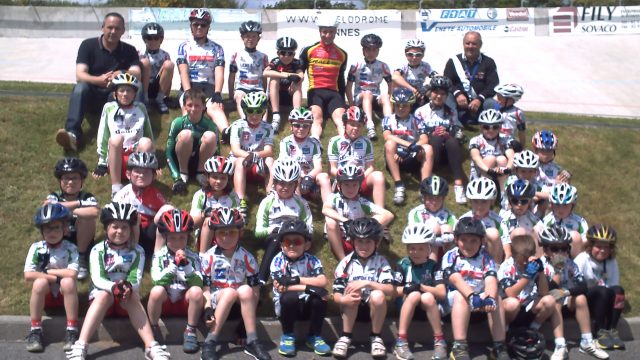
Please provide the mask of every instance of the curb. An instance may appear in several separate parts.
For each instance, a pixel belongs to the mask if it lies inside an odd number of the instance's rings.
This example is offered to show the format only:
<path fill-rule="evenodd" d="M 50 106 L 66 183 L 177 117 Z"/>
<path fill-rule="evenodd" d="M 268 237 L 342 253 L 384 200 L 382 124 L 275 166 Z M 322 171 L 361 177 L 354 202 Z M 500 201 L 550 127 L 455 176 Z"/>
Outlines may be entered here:
<path fill-rule="evenodd" d="M 91 341 L 110 341 L 120 343 L 139 343 L 140 339 L 127 318 L 106 318 L 100 325 Z M 14 341 L 23 340 L 28 331 L 30 322 L 29 316 L 0 316 L 0 341 Z M 43 325 L 46 343 L 63 342 L 66 320 L 63 316 L 43 317 Z M 184 327 L 186 323 L 185 318 L 178 317 L 161 320 L 160 324 L 166 343 L 175 344 L 181 344 Z M 281 334 L 280 322 L 274 318 L 258 318 L 258 336 L 263 339 L 269 339 L 276 344 Z M 413 321 L 408 333 L 410 341 L 427 344 L 431 344 L 433 340 L 431 328 L 426 321 Z M 640 316 L 631 318 L 622 318 L 618 326 L 618 331 L 622 339 L 626 341 L 640 338 Z M 467 338 L 470 343 L 487 343 L 491 341 L 490 332 L 486 321 L 470 324 Z M 341 324 L 341 318 L 337 317 L 326 318 L 322 336 L 330 343 L 335 342 L 340 334 Z M 397 335 L 397 320 L 386 319 L 381 336 L 386 343 L 392 343 Z M 576 320 L 571 318 L 564 321 L 565 339 L 576 341 L 580 339 L 580 332 Z M 369 325 L 357 322 L 353 331 L 354 341 L 358 343 L 367 342 L 370 331 Z M 239 321 L 229 320 L 224 327 L 220 341 L 235 342 L 235 327 Z M 308 322 L 298 322 L 296 326 L 296 334 L 298 339 L 304 339 Z M 553 339 L 551 327 L 547 321 L 541 330 L 547 339 Z M 451 323 L 444 323 L 444 331 L 447 341 L 452 341 Z M 203 340 L 207 330 L 205 325 L 200 325 L 200 340 Z"/>

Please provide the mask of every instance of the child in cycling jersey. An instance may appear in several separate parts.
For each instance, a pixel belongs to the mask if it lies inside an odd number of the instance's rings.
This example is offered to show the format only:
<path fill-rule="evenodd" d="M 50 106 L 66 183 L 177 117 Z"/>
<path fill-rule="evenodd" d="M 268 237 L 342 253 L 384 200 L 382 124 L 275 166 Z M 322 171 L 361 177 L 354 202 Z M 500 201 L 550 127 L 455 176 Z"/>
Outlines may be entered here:
<path fill-rule="evenodd" d="M 291 134 L 280 141 L 279 152 L 279 157 L 288 157 L 298 161 L 301 169 L 301 179 L 296 192 L 308 198 L 317 197 L 318 191 L 323 202 L 327 200 L 332 193 L 330 181 L 328 174 L 323 171 L 321 155 L 322 155 L 322 146 L 318 139 L 309 136 L 311 127 L 313 122 L 313 114 L 309 109 L 302 107 L 300 108 L 294 108 L 289 115 L 289 120 L 291 127 Z"/>
<path fill-rule="evenodd" d="M 625 349 L 625 343 L 621 340 L 617 330 L 618 322 L 625 305 L 625 292 L 620 283 L 620 273 L 616 258 L 617 242 L 617 235 L 612 226 L 604 224 L 597 224 L 590 227 L 587 233 L 587 243 L 584 251 L 577 256 L 574 260 L 583 275 L 588 287 L 586 296 L 588 301 L 590 313 L 596 327 L 592 330 L 597 333 L 597 343 L 600 348 L 608 350 L 617 349 Z"/>
<path fill-rule="evenodd" d="M 550 192 L 550 188 L 557 183 L 569 183 L 572 175 L 566 170 L 565 170 L 555 161 L 558 138 L 553 132 L 547 130 L 543 130 L 535 133 L 532 138 L 532 145 L 533 151 L 539 156 L 540 168 L 539 166 L 538 180 L 544 185 L 544 191 Z"/>
<path fill-rule="evenodd" d="M 453 230 L 457 221 L 455 214 L 444 205 L 449 189 L 447 181 L 441 176 L 433 175 L 423 180 L 420 184 L 420 193 L 422 197 L 422 204 L 415 207 L 408 212 L 408 225 L 419 224 L 425 224 L 434 232 L 434 240 L 430 245 L 431 252 L 428 258 L 439 263 L 442 255 L 452 247 L 453 241 Z"/>
<path fill-rule="evenodd" d="M 111 83 L 111 87 L 115 100 L 105 104 L 102 111 L 98 132 L 97 141 L 98 164 L 92 174 L 94 179 L 102 178 L 108 171 L 111 181 L 111 197 L 123 187 L 122 180 L 126 178 L 126 163 L 130 154 L 137 151 L 148 152 L 154 152 L 153 137 L 149 116 L 143 103 L 135 102 L 136 94 L 140 89 L 140 83 L 136 77 L 127 73 L 123 73 L 116 76 Z"/>
<path fill-rule="evenodd" d="M 267 55 L 256 49 L 261 38 L 262 30 L 262 25 L 255 21 L 252 20 L 241 23 L 239 30 L 243 44 L 243 49 L 234 53 L 231 58 L 229 69 L 228 83 L 229 89 L 229 97 L 234 99 L 239 118 L 247 118 L 243 110 L 242 101 L 245 95 L 251 92 L 265 91 L 266 77 L 262 74 L 268 65 L 269 61 Z"/>
<path fill-rule="evenodd" d="M 212 210 L 218 207 L 239 208 L 239 199 L 232 187 L 232 178 L 234 170 L 234 163 L 226 158 L 221 156 L 213 156 L 206 161 L 204 165 L 204 170 L 207 175 L 208 187 L 197 190 L 193 197 L 191 205 L 190 214 L 193 219 L 196 230 L 196 250 L 202 253 L 206 252 L 213 244 L 200 241 L 201 237 L 211 238 L 208 233 L 210 228 L 203 226 L 206 218 L 210 216 Z"/>
<path fill-rule="evenodd" d="M 500 132 L 518 141 L 513 145 L 516 152 L 522 151 L 525 144 L 526 126 L 525 114 L 520 108 L 514 105 L 521 99 L 524 91 L 521 85 L 510 83 L 497 85 L 494 89 L 496 93 L 495 98 L 485 102 L 483 107 L 486 109 L 492 108 L 500 111 L 504 120 Z"/>
<path fill-rule="evenodd" d="M 166 202 L 166 201 L 159 189 L 153 184 L 158 166 L 158 160 L 154 153 L 140 152 L 130 154 L 127 165 L 128 169 L 126 175 L 131 182 L 114 195 L 113 201 L 124 204 L 130 204 L 135 208 L 139 215 L 138 225 L 133 228 L 134 234 L 133 240 L 136 244 L 140 244 L 144 250 L 147 257 L 151 257 L 154 252 L 162 247 L 164 240 L 157 231 L 157 222 L 160 215 L 173 207 Z"/>
<path fill-rule="evenodd" d="M 384 117 L 391 115 L 392 111 L 389 94 L 391 93 L 391 72 L 389 66 L 385 63 L 377 59 L 382 45 L 382 40 L 377 34 L 367 34 L 362 37 L 361 44 L 364 57 L 363 61 L 359 61 L 351 65 L 347 73 L 347 78 L 346 91 L 347 101 L 350 106 L 358 106 L 362 108 L 366 116 L 367 120 L 366 126 L 369 139 L 373 140 L 377 139 L 374 122 L 373 121 L 374 109 L 381 110 Z M 381 93 L 380 85 L 384 79 L 388 89 L 386 94 Z"/>
<path fill-rule="evenodd" d="M 139 289 L 142 278 L 145 259 L 144 251 L 141 246 L 135 244 L 133 229 L 137 226 L 137 220 L 138 214 L 133 205 L 113 202 L 106 205 L 101 211 L 100 220 L 104 226 L 106 239 L 92 247 L 90 259 L 92 287 L 89 296 L 89 307 L 78 339 L 67 353 L 67 360 L 84 360 L 87 356 L 88 344 L 97 329 L 105 317 L 114 314 L 121 316 L 128 316 L 131 324 L 143 341 L 145 349 L 145 358 L 149 359 L 166 360 L 170 358 L 170 354 L 155 339 L 145 310 L 140 300 Z"/>
<path fill-rule="evenodd" d="M 66 239 L 76 244 L 79 253 L 78 264 L 78 279 L 83 280 L 87 278 L 88 274 L 88 260 L 90 247 L 92 246 L 96 230 L 96 224 L 100 209 L 96 197 L 91 193 L 83 191 L 84 182 L 88 174 L 88 170 L 84 162 L 80 159 L 73 157 L 67 157 L 58 161 L 55 166 L 54 175 L 58 179 L 60 190 L 59 192 L 50 192 L 44 202 L 45 205 L 58 203 L 62 205 L 71 212 L 72 217 L 69 221 L 69 232 Z"/>
<path fill-rule="evenodd" d="M 30 352 L 44 352 L 43 342 L 42 315 L 44 309 L 64 305 L 67 321 L 63 350 L 67 352 L 78 338 L 78 299 L 76 279 L 78 272 L 78 251 L 75 245 L 67 240 L 68 230 L 68 223 L 71 217 L 70 211 L 60 203 L 46 204 L 38 209 L 34 217 L 35 226 L 39 228 L 42 238 L 30 246 L 25 262 L 24 271 L 24 279 L 31 284 L 31 294 L 29 302 L 31 325 L 27 340 L 26 350 Z"/>
<path fill-rule="evenodd" d="M 358 107 L 353 106 L 343 113 L 343 120 L 345 131 L 343 135 L 336 135 L 329 140 L 328 151 L 328 159 L 330 166 L 330 175 L 336 177 L 339 168 L 351 164 L 362 167 L 364 171 L 364 178 L 362 182 L 360 190 L 365 196 L 372 197 L 374 203 L 380 207 L 384 208 L 385 180 L 382 172 L 374 169 L 374 157 L 373 144 L 369 139 L 362 135 L 362 127 L 366 122 L 366 118 L 364 114 Z"/>
<path fill-rule="evenodd" d="M 568 359 L 566 341 L 564 337 L 563 320 L 560 308 L 556 306 L 555 298 L 549 294 L 549 282 L 544 273 L 544 264 L 536 255 L 536 243 L 531 235 L 519 235 L 512 238 L 512 245 L 513 257 L 507 259 L 501 265 L 498 271 L 498 278 L 502 295 L 501 303 L 505 313 L 505 323 L 512 328 L 525 327 L 538 331 L 544 322 L 549 320 L 555 340 L 555 349 L 550 359 Z"/>
<path fill-rule="evenodd" d="M 397 271 L 401 276 L 400 282 L 396 284 L 395 295 L 399 298 L 397 303 L 400 308 L 399 314 L 398 335 L 394 348 L 395 355 L 400 359 L 410 359 L 414 358 L 409 346 L 408 331 L 412 320 L 428 320 L 434 335 L 434 350 L 433 359 L 443 360 L 447 358 L 447 346 L 442 328 L 439 302 L 444 301 L 446 297 L 446 287 L 442 277 L 442 272 L 438 267 L 437 262 L 429 258 L 432 251 L 431 246 L 435 240 L 435 234 L 427 224 L 417 223 L 408 225 L 405 229 L 402 236 L 402 243 L 406 245 L 407 256 L 397 262 Z"/>
<path fill-rule="evenodd" d="M 488 316 L 491 335 L 494 341 L 493 354 L 497 359 L 510 359 L 507 353 L 505 345 L 505 334 L 504 313 L 498 300 L 499 290 L 496 268 L 493 258 L 482 245 L 485 234 L 485 227 L 480 220 L 469 217 L 461 217 L 456 225 L 454 233 L 456 247 L 450 250 L 444 255 L 441 267 L 444 278 L 448 285 L 447 301 L 451 314 L 454 341 L 450 356 L 450 359 L 469 358 L 467 339 L 467 332 L 470 318 L 473 313 L 484 313 Z"/>
<path fill-rule="evenodd" d="M 248 214 L 248 205 L 245 198 L 247 181 L 263 183 L 268 192 L 271 188 L 271 181 L 270 170 L 273 165 L 273 130 L 269 124 L 263 121 L 263 116 L 266 112 L 267 98 L 265 92 L 252 92 L 245 95 L 242 100 L 242 104 L 246 118 L 238 119 L 232 123 L 230 133 L 230 151 L 229 160 L 235 163 L 234 182 L 234 188 L 240 200 L 239 210 L 246 218 Z"/>
<path fill-rule="evenodd" d="M 362 168 L 355 165 L 350 164 L 339 169 L 336 177 L 338 192 L 330 196 L 328 201 L 323 202 L 322 213 L 325 217 L 325 229 L 330 248 L 334 255 L 338 260 L 342 260 L 346 254 L 353 252 L 353 242 L 348 241 L 347 232 L 350 225 L 354 220 L 365 217 L 372 217 L 385 227 L 389 225 L 395 216 L 390 211 L 378 206 L 360 195 L 360 187 L 364 177 L 364 172 Z"/>
<path fill-rule="evenodd" d="M 160 48 L 164 39 L 164 29 L 159 23 L 151 22 L 144 25 L 141 31 L 141 35 L 145 45 L 144 51 L 139 50 L 139 56 L 142 67 L 142 80 L 145 98 L 148 104 L 149 99 L 153 99 L 161 114 L 167 114 L 169 110 L 165 100 L 170 93 L 174 69 L 174 65 L 168 52 Z"/>
<path fill-rule="evenodd" d="M 608 359 L 609 355 L 597 346 L 593 338 L 591 327 L 591 319 L 586 295 L 588 290 L 587 284 L 580 269 L 570 256 L 572 244 L 571 235 L 562 226 L 554 225 L 543 230 L 539 234 L 539 241 L 544 253 L 542 258 L 544 266 L 544 272 L 549 282 L 550 293 L 555 299 L 557 304 L 575 315 L 581 335 L 579 348 L 580 352 L 588 354 L 599 359 Z"/>
<path fill-rule="evenodd" d="M 259 268 L 258 279 L 264 284 L 268 280 L 270 263 L 280 248 L 278 237 L 278 231 L 285 221 L 297 219 L 302 220 L 307 225 L 309 234 L 313 234 L 313 223 L 311 211 L 308 202 L 301 196 L 295 193 L 300 176 L 300 166 L 296 160 L 289 158 L 280 158 L 273 163 L 273 174 L 274 189 L 260 203 L 256 216 L 256 226 L 254 234 L 259 241 L 263 241 L 265 251 Z"/>
<path fill-rule="evenodd" d="M 243 351 L 259 360 L 270 360 L 271 358 L 258 339 L 256 329 L 256 310 L 259 294 L 259 282 L 257 276 L 258 265 L 254 256 L 238 243 L 243 234 L 244 219 L 238 210 L 224 207 L 220 207 L 213 210 L 206 223 L 212 231 L 216 244 L 201 257 L 204 276 L 204 285 L 203 290 L 205 301 L 203 316 L 209 331 L 201 349 L 201 360 L 213 360 L 218 359 L 216 352 L 217 343 L 223 326 L 227 319 L 236 319 L 241 316 L 246 332 L 246 344 Z"/>
<path fill-rule="evenodd" d="M 353 221 L 347 230 L 348 237 L 353 244 L 354 251 L 349 254 L 339 262 L 334 274 L 333 295 L 335 303 L 339 306 L 342 319 L 342 332 L 333 349 L 333 356 L 337 358 L 346 358 L 352 341 L 352 332 L 356 319 L 371 324 L 371 356 L 376 357 L 386 357 L 386 348 L 380 336 L 387 311 L 386 296 L 392 295 L 394 291 L 394 275 L 386 258 L 378 253 L 377 249 L 382 239 L 383 229 L 379 222 L 372 218 L 361 218 Z"/>
<path fill-rule="evenodd" d="M 585 218 L 574 212 L 577 201 L 577 188 L 566 183 L 560 183 L 555 185 L 551 189 L 550 199 L 551 207 L 551 212 L 545 216 L 542 220 L 545 226 L 549 227 L 555 224 L 557 224 L 566 229 L 572 239 L 571 248 L 571 255 L 573 259 L 583 250 L 587 241 L 586 235 L 588 228 L 588 224 Z"/>
<path fill-rule="evenodd" d="M 408 61 L 394 70 L 392 77 L 394 87 L 401 87 L 409 89 L 417 99 L 411 110 L 414 110 L 425 104 L 428 99 L 428 81 L 434 72 L 429 63 L 423 61 L 426 47 L 423 41 L 418 39 L 410 39 L 405 45 L 405 55 Z"/>
<path fill-rule="evenodd" d="M 187 318 L 187 324 L 183 336 L 183 351 L 190 354 L 198 352 L 200 347 L 198 342 L 196 330 L 204 303 L 202 288 L 203 284 L 200 259 L 197 253 L 191 250 L 187 246 L 194 225 L 192 217 L 185 210 L 173 209 L 161 214 L 158 224 L 158 230 L 165 240 L 165 245 L 159 250 L 154 253 L 150 272 L 153 286 L 150 291 L 147 307 L 148 316 L 155 339 L 161 341 L 162 336 L 158 322 L 161 316 L 179 316 Z"/>
<path fill-rule="evenodd" d="M 219 154 L 219 134 L 218 127 L 205 113 L 204 93 L 200 90 L 194 88 L 184 92 L 183 97 L 185 114 L 173 120 L 170 126 L 165 153 L 173 182 L 172 190 L 176 194 L 186 194 L 189 178 L 195 176 L 198 183 L 203 188 L 208 185 L 206 176 L 204 172 L 204 162 L 212 156 Z"/>
<path fill-rule="evenodd" d="M 323 267 L 319 259 L 309 252 L 312 244 L 312 238 L 306 223 L 300 220 L 287 220 L 281 225 L 278 235 L 281 250 L 273 259 L 270 266 L 270 274 L 273 281 L 273 305 L 282 327 L 282 334 L 278 348 L 278 352 L 282 355 L 291 357 L 296 355 L 296 339 L 294 329 L 295 323 L 300 320 L 309 320 L 309 328 L 305 343 L 316 354 L 322 356 L 329 354 L 331 349 L 321 336 L 322 328 L 327 309 L 328 292 L 325 287 L 328 283 Z"/>
<path fill-rule="evenodd" d="M 529 150 L 522 150 L 522 151 L 515 153 L 513 163 L 514 169 L 513 174 L 508 176 L 505 182 L 505 190 L 506 192 L 511 184 L 518 180 L 523 180 L 528 182 L 534 191 L 534 195 L 530 207 L 538 214 L 544 215 L 548 207 L 548 200 L 549 196 L 548 192 L 543 191 L 543 185 L 537 180 L 539 169 L 539 157 L 533 152 Z M 507 197 L 503 195 L 501 198 L 501 206 L 503 210 L 509 210 L 509 203 Z"/>
<path fill-rule="evenodd" d="M 506 235 L 513 241 L 514 238 L 520 236 L 531 236 L 534 240 L 535 252 L 536 256 L 540 256 L 541 252 L 537 245 L 537 235 L 544 227 L 543 223 L 531 210 L 530 206 L 533 201 L 535 193 L 535 189 L 532 184 L 525 180 L 519 179 L 508 185 L 506 197 L 510 207 L 506 210 L 501 211 L 500 216 L 502 219 L 502 225 L 507 231 Z"/>
<path fill-rule="evenodd" d="M 502 218 L 491 209 L 495 202 L 497 191 L 495 182 L 485 177 L 481 177 L 471 181 L 467 186 L 466 197 L 471 203 L 471 210 L 459 217 L 458 223 L 463 218 L 471 218 L 481 221 L 487 231 L 485 235 L 486 241 L 485 248 L 495 262 L 501 263 L 503 259 L 511 257 L 510 240 L 507 229 L 502 222 Z"/>
<path fill-rule="evenodd" d="M 280 111 L 281 106 L 300 108 L 302 105 L 302 80 L 304 75 L 303 66 L 300 60 L 294 57 L 298 46 L 296 40 L 290 37 L 281 37 L 276 42 L 277 57 L 273 58 L 264 70 L 263 75 L 269 78 L 269 97 L 272 113 L 272 120 L 271 125 L 275 134 L 278 134 L 281 120 Z"/>
<path fill-rule="evenodd" d="M 394 113 L 384 118 L 382 123 L 384 143 L 384 153 L 386 166 L 394 182 L 395 190 L 393 198 L 394 205 L 402 205 L 405 200 L 406 187 L 401 177 L 401 171 L 414 173 L 419 171 L 421 180 L 430 176 L 433 168 L 433 148 L 428 144 L 429 140 L 423 123 L 411 113 L 410 105 L 415 101 L 415 97 L 407 88 L 396 88 L 392 94 L 392 101 L 394 105 Z"/>

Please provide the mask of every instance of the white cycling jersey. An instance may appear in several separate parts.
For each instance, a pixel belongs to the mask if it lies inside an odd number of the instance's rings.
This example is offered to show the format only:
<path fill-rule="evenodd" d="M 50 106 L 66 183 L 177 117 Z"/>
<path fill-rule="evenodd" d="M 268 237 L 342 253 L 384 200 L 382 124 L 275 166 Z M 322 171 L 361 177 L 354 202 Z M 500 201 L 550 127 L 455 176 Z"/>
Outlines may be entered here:
<path fill-rule="evenodd" d="M 257 50 L 252 51 L 250 52 L 245 49 L 235 52 L 231 57 L 229 68 L 230 73 L 237 73 L 235 79 L 235 89 L 244 90 L 264 90 L 263 79 L 263 75 L 264 69 L 268 66 L 269 62 L 267 55 Z"/>
<path fill-rule="evenodd" d="M 481 134 L 472 138 L 469 143 L 469 150 L 478 149 L 482 158 L 489 156 L 504 156 L 506 150 L 511 148 L 512 142 L 511 138 L 501 134 L 496 138 L 488 140 Z M 472 160 L 471 162 L 470 180 L 476 179 L 480 176 L 481 172 Z"/>
<path fill-rule="evenodd" d="M 258 285 L 257 273 L 258 269 L 258 265 L 254 256 L 248 251 L 242 247 L 238 246 L 230 259 L 224 255 L 221 248 L 216 245 L 209 249 L 205 254 L 201 255 L 201 261 L 204 280 L 204 285 L 210 287 L 212 294 L 221 289 L 230 287 L 236 289 L 242 285 L 247 284 L 250 286 L 254 286 Z"/>
<path fill-rule="evenodd" d="M 255 237 L 265 237 L 275 229 L 280 227 L 286 220 L 301 220 L 305 222 L 310 234 L 313 233 L 313 226 L 312 215 L 307 201 L 301 196 L 297 194 L 293 194 L 292 198 L 284 199 L 280 198 L 274 190 L 262 200 L 259 206 L 256 216 L 256 222 Z"/>
<path fill-rule="evenodd" d="M 253 129 L 245 119 L 240 119 L 233 122 L 230 129 L 230 144 L 239 144 L 242 150 L 250 152 L 262 151 L 267 144 L 273 146 L 273 130 L 270 124 L 263 121 L 256 127 Z M 228 159 L 231 161 L 237 156 L 231 151 Z"/>
<path fill-rule="evenodd" d="M 288 157 L 297 161 L 300 166 L 303 177 L 313 170 L 315 160 L 321 160 L 322 147 L 319 141 L 315 138 L 309 136 L 299 143 L 295 138 L 293 134 L 291 134 L 280 141 L 279 152 L 279 157 Z"/>
<path fill-rule="evenodd" d="M 366 170 L 366 164 L 374 161 L 373 144 L 368 138 L 362 136 L 352 141 L 344 135 L 336 135 L 330 139 L 328 149 L 328 160 L 331 162 L 337 162 L 338 168 L 344 167 L 349 164 L 353 164 Z"/>
<path fill-rule="evenodd" d="M 324 269 L 319 259 L 310 253 L 306 252 L 299 258 L 294 261 L 290 259 L 280 251 L 273 259 L 270 266 L 270 273 L 273 280 L 277 279 L 284 276 L 312 277 L 316 277 L 324 274 Z M 276 287 L 273 287 L 272 291 L 273 297 L 272 295 L 276 315 L 280 316 L 281 311 L 280 298 L 281 294 L 278 292 Z M 309 295 L 301 291 L 298 296 L 299 299 L 306 300 Z"/>
<path fill-rule="evenodd" d="M 561 219 L 557 218 L 553 212 L 551 212 L 544 217 L 542 221 L 547 228 L 553 225 L 560 225 L 568 231 L 575 231 L 579 233 L 581 237 L 583 242 L 587 242 L 586 235 L 588 229 L 588 225 L 586 219 L 577 214 L 573 212 L 565 218 Z"/>
<path fill-rule="evenodd" d="M 108 157 L 109 139 L 116 135 L 120 135 L 124 138 L 123 149 L 128 150 L 134 149 L 142 137 L 147 137 L 153 141 L 153 135 L 148 113 L 143 103 L 135 102 L 130 107 L 122 107 L 115 101 L 111 101 L 104 105 L 99 124 L 97 139 L 98 164 L 107 166 Z"/>
<path fill-rule="evenodd" d="M 618 264 L 615 258 L 606 260 L 602 262 L 595 260 L 588 252 L 584 251 L 577 255 L 574 261 L 582 273 L 585 280 L 589 287 L 596 286 L 603 286 L 607 287 L 618 286 L 620 285 L 620 277 Z"/>
<path fill-rule="evenodd" d="M 170 60 L 170 57 L 169 53 L 162 49 L 158 49 L 157 51 L 151 52 L 147 49 L 143 50 L 145 51 L 139 50 L 138 52 L 140 60 L 144 59 L 148 59 L 151 67 L 150 78 L 152 82 L 155 78 L 159 77 L 159 73 L 161 69 L 163 64 L 166 60 Z"/>
<path fill-rule="evenodd" d="M 200 188 L 194 195 L 192 200 L 190 212 L 190 216 L 198 216 L 204 214 L 206 209 L 215 209 L 220 207 L 235 208 L 239 207 L 240 200 L 237 194 L 232 191 L 229 193 L 216 198 L 210 191 L 206 191 Z"/>
<path fill-rule="evenodd" d="M 523 272 L 516 268 L 513 257 L 508 257 L 500 266 L 498 270 L 498 279 L 500 286 L 500 291 L 503 297 L 506 297 L 504 290 L 514 285 L 523 277 Z M 536 274 L 536 277 L 528 282 L 516 297 L 523 306 L 525 306 L 536 300 L 539 296 L 536 282 L 538 277 Z"/>
<path fill-rule="evenodd" d="M 387 82 L 387 85 L 391 80 L 391 72 L 389 66 L 385 63 L 377 59 L 372 62 L 368 62 L 363 60 L 351 65 L 347 74 L 347 80 L 354 83 L 354 100 L 356 101 L 356 105 L 360 105 L 359 96 L 363 91 L 370 91 L 375 96 L 380 96 L 380 85 L 383 80 Z"/>
<path fill-rule="evenodd" d="M 397 70 L 409 84 L 420 92 L 424 92 L 426 89 L 425 84 L 427 79 L 433 71 L 432 67 L 429 63 L 422 61 L 419 65 L 413 67 L 406 63 L 396 68 L 396 72 Z"/>
<path fill-rule="evenodd" d="M 201 263 L 198 254 L 187 248 L 184 249 L 187 265 L 175 265 L 175 254 L 166 245 L 162 248 L 153 254 L 152 264 L 150 272 L 153 285 L 157 285 L 165 287 L 168 296 L 171 302 L 174 303 L 183 298 L 186 291 L 193 286 L 202 287 L 203 283 L 203 279 L 201 271 Z"/>
<path fill-rule="evenodd" d="M 457 110 L 446 105 L 439 108 L 434 109 L 432 103 L 428 103 L 415 110 L 414 114 L 422 123 L 428 133 L 431 133 L 436 127 L 441 126 L 445 127 L 449 132 L 455 126 L 462 128 L 462 125 L 459 120 Z"/>
<path fill-rule="evenodd" d="M 127 280 L 132 286 L 133 290 L 138 291 L 139 286 L 142 278 L 145 260 L 145 256 L 143 248 L 139 244 L 132 248 L 128 247 L 120 249 L 116 249 L 109 246 L 107 240 L 97 243 L 91 250 L 89 263 L 92 286 L 89 296 L 91 301 L 99 291 L 106 291 L 111 293 L 114 284 L 121 280 Z"/>
<path fill-rule="evenodd" d="M 541 220 L 533 213 L 529 209 L 524 215 L 518 216 L 514 214 L 512 210 L 505 210 L 500 213 L 500 217 L 502 218 L 502 225 L 507 228 L 506 236 L 509 236 L 514 229 L 519 228 L 523 228 L 530 234 L 534 233 L 534 229 L 543 227 L 544 225 Z"/>
<path fill-rule="evenodd" d="M 360 259 L 356 253 L 352 252 L 344 257 L 339 263 L 334 273 L 335 279 L 333 286 L 333 293 L 343 293 L 348 283 L 352 281 L 363 280 L 373 281 L 384 284 L 392 284 L 394 281 L 394 275 L 389 263 L 385 257 L 375 252 L 367 259 Z M 362 301 L 366 301 L 372 289 L 366 287 L 361 289 Z"/>
<path fill-rule="evenodd" d="M 563 170 L 561 166 L 554 161 L 549 161 L 551 162 L 545 163 L 540 162 L 540 165 L 537 180 L 544 185 L 543 191 L 550 192 L 552 187 L 556 184 L 556 179 L 559 174 Z"/>
<path fill-rule="evenodd" d="M 390 131 L 394 135 L 404 140 L 411 142 L 418 141 L 420 136 L 421 135 L 426 133 L 426 129 L 419 119 L 412 115 L 405 119 L 398 119 L 395 114 L 392 114 L 383 118 L 382 125 L 383 131 Z"/>
<path fill-rule="evenodd" d="M 515 106 L 512 106 L 506 109 L 500 109 L 500 111 L 504 120 L 500 132 L 505 135 L 514 138 L 516 137 L 516 131 L 526 131 L 526 124 L 525 115 L 522 110 Z"/>
<path fill-rule="evenodd" d="M 189 77 L 192 83 L 204 83 L 215 84 L 215 68 L 219 66 L 225 67 L 225 59 L 223 47 L 209 39 L 202 45 L 198 44 L 194 39 L 190 39 L 179 45 L 176 63 L 177 65 L 186 64 L 189 66 Z"/>
<path fill-rule="evenodd" d="M 54 246 L 50 245 L 44 240 L 33 243 L 30 247 L 25 261 L 24 272 L 44 272 L 45 270 L 60 269 L 68 269 L 78 271 L 78 259 L 79 255 L 76 245 L 67 240 L 63 240 Z"/>
<path fill-rule="evenodd" d="M 408 216 L 408 225 L 424 223 L 427 224 L 433 221 L 440 225 L 448 225 L 454 228 L 457 221 L 457 219 L 454 213 L 448 209 L 444 207 L 434 213 L 430 212 L 425 206 L 426 205 L 422 204 L 415 207 L 409 211 Z"/>
<path fill-rule="evenodd" d="M 496 266 L 494 261 L 484 247 L 481 247 L 475 257 L 467 258 L 460 254 L 457 246 L 445 253 L 442 259 L 441 268 L 444 271 L 450 271 L 460 273 L 466 283 L 476 292 L 480 293 L 484 291 L 484 280 L 486 276 L 496 276 Z M 448 286 L 449 290 L 458 290 L 449 283 Z M 444 280 L 449 281 L 448 278 Z"/>

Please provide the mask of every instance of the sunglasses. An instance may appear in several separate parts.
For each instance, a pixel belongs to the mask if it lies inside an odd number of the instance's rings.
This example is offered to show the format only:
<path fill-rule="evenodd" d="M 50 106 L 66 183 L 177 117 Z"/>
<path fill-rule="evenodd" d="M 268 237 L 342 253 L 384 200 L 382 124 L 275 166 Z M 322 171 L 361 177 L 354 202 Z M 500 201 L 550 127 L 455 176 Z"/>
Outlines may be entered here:
<path fill-rule="evenodd" d="M 239 234 L 240 233 L 240 229 L 236 228 L 225 228 L 221 229 L 216 229 L 215 231 L 215 235 L 220 236 L 227 236 L 231 235 L 234 236 Z"/>
<path fill-rule="evenodd" d="M 295 54 L 295 52 L 293 51 L 278 51 L 277 54 L 283 56 L 294 56 Z"/>
<path fill-rule="evenodd" d="M 151 41 L 157 41 L 163 39 L 163 37 L 159 36 L 148 36 L 144 37 L 144 40 Z"/>
<path fill-rule="evenodd" d="M 482 125 L 482 129 L 487 130 L 497 130 L 501 128 L 503 126 L 501 125 Z"/>
<path fill-rule="evenodd" d="M 243 109 L 246 114 L 252 114 L 250 115 L 259 114 L 263 114 L 265 111 L 265 109 L 258 107 L 260 108 L 251 108 Z"/>
<path fill-rule="evenodd" d="M 406 56 L 411 57 L 422 57 L 424 54 L 421 52 L 408 52 L 407 51 Z"/>
<path fill-rule="evenodd" d="M 550 251 L 554 253 L 565 252 L 569 252 L 569 247 L 563 246 L 550 246 L 548 247 L 549 251 Z"/>
<path fill-rule="evenodd" d="M 309 124 L 298 123 L 294 123 L 293 122 L 292 127 L 298 129 L 302 128 L 303 129 L 307 129 L 311 127 L 311 125 Z"/>
<path fill-rule="evenodd" d="M 516 205 L 527 205 L 530 201 L 530 199 L 515 199 L 511 201 L 511 204 Z"/>
<path fill-rule="evenodd" d="M 299 238 L 294 238 L 296 239 L 286 239 L 282 241 L 284 246 L 290 247 L 291 246 L 300 246 L 304 244 L 304 240 Z"/>
<path fill-rule="evenodd" d="M 200 22 L 193 22 L 192 24 L 191 22 L 191 27 L 198 28 L 206 28 L 210 25 L 208 23 Z"/>
<path fill-rule="evenodd" d="M 279 185 L 283 187 L 294 186 L 296 183 L 296 181 L 286 181 L 274 180 L 274 184 Z"/>

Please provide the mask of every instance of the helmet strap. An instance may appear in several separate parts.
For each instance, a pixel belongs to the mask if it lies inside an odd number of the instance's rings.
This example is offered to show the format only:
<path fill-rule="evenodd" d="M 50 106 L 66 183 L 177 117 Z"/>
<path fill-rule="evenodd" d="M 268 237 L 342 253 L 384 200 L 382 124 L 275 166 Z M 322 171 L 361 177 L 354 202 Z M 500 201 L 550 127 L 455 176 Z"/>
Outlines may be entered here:
<path fill-rule="evenodd" d="M 156 54 L 158 53 L 160 49 L 158 48 L 159 49 L 152 50 L 148 50 L 146 51 L 150 54 Z"/>
<path fill-rule="evenodd" d="M 245 51 L 247 51 L 249 53 L 253 53 L 257 51 L 257 48 L 251 48 L 245 47 Z"/>
<path fill-rule="evenodd" d="M 107 243 L 110 248 L 115 249 L 117 250 L 122 249 L 129 247 L 130 240 L 122 244 L 115 244 L 109 239 L 107 239 Z"/>

